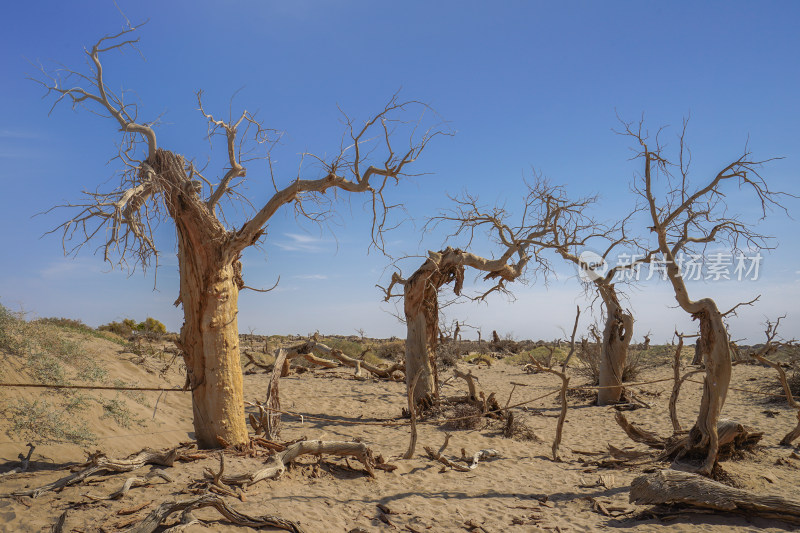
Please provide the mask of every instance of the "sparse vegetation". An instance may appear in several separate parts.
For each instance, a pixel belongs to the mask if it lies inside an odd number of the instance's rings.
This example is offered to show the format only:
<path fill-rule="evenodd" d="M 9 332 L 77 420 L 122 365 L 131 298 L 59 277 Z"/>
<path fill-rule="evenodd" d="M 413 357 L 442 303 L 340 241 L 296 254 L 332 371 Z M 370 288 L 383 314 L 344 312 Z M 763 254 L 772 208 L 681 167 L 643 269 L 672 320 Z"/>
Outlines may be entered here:
<path fill-rule="evenodd" d="M 32 400 L 18 399 L 9 406 L 7 412 L 12 424 L 11 432 L 19 437 L 36 442 L 64 442 L 76 444 L 88 444 L 96 441 L 96 435 L 89 430 L 86 420 L 77 420 L 72 414 L 76 408 L 74 403 L 68 405 L 74 406 L 68 411 L 71 416 L 66 417 L 62 408 L 42 399 Z"/>
<path fill-rule="evenodd" d="M 84 384 L 102 383 L 108 378 L 108 372 L 85 346 L 87 337 L 104 337 L 78 320 L 62 318 L 46 318 L 27 321 L 22 313 L 15 313 L 0 304 L 0 351 L 4 356 L 8 367 L 29 376 L 31 381 L 51 385 L 66 385 L 78 382 Z M 36 442 L 61 442 L 84 444 L 92 442 L 96 437 L 89 429 L 87 409 L 94 403 L 102 404 L 106 414 L 125 427 L 140 420 L 134 419 L 121 400 L 109 401 L 69 389 L 56 389 L 34 399 L 20 398 L 6 403 L 4 411 L 11 423 L 9 431 L 13 435 Z"/>

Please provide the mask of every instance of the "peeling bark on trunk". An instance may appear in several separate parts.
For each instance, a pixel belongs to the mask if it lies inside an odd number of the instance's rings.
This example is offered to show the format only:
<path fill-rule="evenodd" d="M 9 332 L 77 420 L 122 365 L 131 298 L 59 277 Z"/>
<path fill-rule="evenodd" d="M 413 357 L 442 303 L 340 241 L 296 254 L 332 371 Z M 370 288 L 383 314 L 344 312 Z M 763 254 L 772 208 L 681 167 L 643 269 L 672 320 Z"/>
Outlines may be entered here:
<path fill-rule="evenodd" d="M 416 405 L 424 398 L 438 392 L 438 381 L 435 371 L 435 350 L 437 343 L 438 319 L 438 300 L 437 289 L 427 286 L 428 279 L 416 279 L 412 277 L 406 287 L 405 292 L 405 309 L 407 325 L 407 336 L 405 348 L 406 364 L 406 381 L 410 388 L 412 379 L 419 374 L 413 393 L 413 398 Z"/>
<path fill-rule="evenodd" d="M 726 398 L 731 377 L 732 367 L 727 332 L 720 313 L 712 299 L 704 299 L 697 303 L 702 304 L 702 309 L 692 315 L 700 321 L 700 340 L 704 358 L 706 375 L 705 375 L 700 409 L 696 423 L 689 433 L 689 451 L 696 449 L 706 453 L 706 459 L 699 472 L 709 475 L 716 461 L 719 444 L 717 426 L 720 414 Z"/>
<path fill-rule="evenodd" d="M 606 309 L 606 322 L 604 330 L 599 367 L 599 376 L 598 405 L 606 405 L 619 401 L 623 390 L 622 383 L 622 378 L 633 331 L 633 318 L 631 314 L 625 312 L 620 305 L 613 284 L 597 285 Z"/>
<path fill-rule="evenodd" d="M 514 281 L 519 276 L 527 261 L 527 257 L 515 265 L 506 264 L 508 259 L 518 249 L 512 247 L 507 257 L 491 260 L 454 248 L 449 247 L 439 252 L 429 252 L 429 257 L 423 264 L 404 284 L 404 309 L 407 326 L 406 355 L 406 382 L 409 388 L 418 371 L 422 370 L 413 395 L 415 403 L 431 395 L 438 398 L 439 390 L 438 376 L 435 361 L 435 352 L 438 340 L 438 292 L 441 287 L 454 281 L 454 293 L 459 296 L 463 284 L 465 267 L 469 266 L 487 273 L 484 279 L 492 279 L 499 278 L 505 281 Z"/>
<path fill-rule="evenodd" d="M 237 315 L 239 290 L 243 286 L 238 256 L 231 257 L 228 251 L 228 233 L 222 225 L 207 209 L 186 175 L 182 158 L 168 151 L 158 150 L 151 163 L 164 184 L 166 205 L 176 225 L 178 242 L 178 258 L 180 277 L 180 301 L 184 311 L 184 322 L 177 345 L 182 350 L 187 369 L 187 384 L 192 391 L 195 437 L 200 448 L 217 448 L 224 442 L 229 445 L 246 444 L 248 436 L 244 410 L 243 383 L 240 362 Z"/>
<path fill-rule="evenodd" d="M 691 300 L 677 263 L 666 242 L 666 235 L 663 231 L 659 233 L 659 243 L 667 261 L 667 274 L 679 306 L 700 323 L 700 334 L 697 347 L 704 357 L 705 373 L 702 398 L 697 420 L 690 431 L 684 453 L 701 454 L 706 456 L 704 463 L 697 471 L 709 476 L 716 462 L 719 449 L 718 422 L 725 401 L 731 377 L 732 367 L 728 334 L 722 315 L 713 299 L 705 298 L 695 301 Z"/>

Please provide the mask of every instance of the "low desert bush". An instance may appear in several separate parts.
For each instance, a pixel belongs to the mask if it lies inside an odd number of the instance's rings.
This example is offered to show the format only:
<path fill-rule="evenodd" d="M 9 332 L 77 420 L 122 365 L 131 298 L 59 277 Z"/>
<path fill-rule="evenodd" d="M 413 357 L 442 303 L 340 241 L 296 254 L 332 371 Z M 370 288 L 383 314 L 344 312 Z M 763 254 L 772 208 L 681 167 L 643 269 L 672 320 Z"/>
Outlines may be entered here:
<path fill-rule="evenodd" d="M 582 346 L 576 349 L 576 355 L 579 361 L 578 372 L 589 378 L 591 386 L 599 384 L 599 367 L 601 351 L 600 345 L 593 343 L 584 343 Z M 629 348 L 627 358 L 623 368 L 622 381 L 626 382 L 635 381 L 644 369 L 645 363 L 643 356 L 644 351 L 633 348 Z"/>
<path fill-rule="evenodd" d="M 384 360 L 395 361 L 400 361 L 404 359 L 405 355 L 405 341 L 401 340 L 390 341 L 382 342 L 373 346 L 373 350 L 376 356 Z"/>
<path fill-rule="evenodd" d="M 5 363 L 29 375 L 29 380 L 44 384 L 59 385 L 70 384 L 75 382 L 90 383 L 102 382 L 107 379 L 107 371 L 85 347 L 85 337 L 98 334 L 77 320 L 60 318 L 25 320 L 22 313 L 13 313 L 0 304 L 0 351 L 5 354 Z M 0 405 L 6 418 L 10 423 L 9 433 L 34 442 L 63 442 L 83 444 L 93 441 L 95 437 L 87 421 L 87 408 L 93 401 L 103 405 L 103 400 L 68 389 L 56 389 Z M 118 403 L 110 403 L 103 409 L 108 415 L 119 422 L 138 421 L 130 417 L 126 417 L 124 407 Z"/>
<path fill-rule="evenodd" d="M 482 413 L 475 405 L 468 403 L 460 403 L 455 405 L 451 413 L 448 413 L 448 418 L 453 420 L 449 420 L 442 426 L 446 429 L 451 430 L 465 430 L 476 429 L 482 425 Z"/>
<path fill-rule="evenodd" d="M 96 441 L 96 435 L 90 431 L 86 421 L 78 419 L 73 416 L 66 416 L 65 411 L 43 399 L 31 401 L 27 399 L 20 399 L 10 405 L 7 410 L 7 414 L 12 423 L 11 432 L 26 440 L 45 443 L 52 442 L 63 442 L 77 444 L 88 444 Z"/>
<path fill-rule="evenodd" d="M 129 338 L 135 333 L 151 338 L 157 338 L 166 333 L 166 326 L 161 322 L 151 317 L 147 317 L 145 321 L 137 323 L 135 320 L 128 318 L 124 319 L 120 322 L 115 321 L 98 327 L 98 331 L 108 331 L 125 338 Z"/>

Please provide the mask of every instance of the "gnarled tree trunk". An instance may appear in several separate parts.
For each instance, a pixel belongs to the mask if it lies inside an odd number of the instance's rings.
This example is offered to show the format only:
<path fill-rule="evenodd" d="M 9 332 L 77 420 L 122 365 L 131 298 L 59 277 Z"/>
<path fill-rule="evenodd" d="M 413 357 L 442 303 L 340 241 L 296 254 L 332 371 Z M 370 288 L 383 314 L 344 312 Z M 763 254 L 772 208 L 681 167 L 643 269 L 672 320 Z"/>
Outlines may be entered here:
<path fill-rule="evenodd" d="M 687 451 L 698 450 L 707 454 L 700 472 L 709 475 L 716 461 L 719 443 L 717 428 L 718 419 L 726 398 L 732 371 L 728 334 L 720 312 L 712 299 L 706 298 L 695 303 L 701 308 L 691 316 L 700 321 L 700 346 L 704 355 L 705 375 L 700 409 L 697 420 L 689 435 L 689 447 Z"/>
<path fill-rule="evenodd" d="M 438 255 L 428 259 L 406 282 L 404 288 L 404 309 L 407 327 L 406 352 L 406 379 L 408 388 L 412 386 L 412 382 L 419 373 L 413 393 L 413 399 L 416 406 L 423 398 L 438 395 L 438 377 L 435 361 L 435 352 L 438 340 L 438 290 L 445 284 L 453 279 L 457 280 L 456 292 L 458 293 L 463 282 L 463 266 L 444 261 L 443 256 Z"/>
<path fill-rule="evenodd" d="M 619 401 L 623 390 L 622 383 L 622 377 L 633 332 L 633 318 L 631 314 L 624 311 L 620 305 L 613 284 L 597 284 L 606 309 L 606 322 L 604 327 L 599 367 L 599 386 L 597 403 L 602 406 Z"/>
<path fill-rule="evenodd" d="M 178 257 L 180 277 L 180 301 L 184 311 L 184 322 L 177 345 L 182 350 L 187 369 L 187 384 L 192 391 L 195 437 L 200 448 L 214 448 L 226 443 L 231 445 L 244 444 L 248 439 L 243 397 L 243 382 L 240 364 L 237 315 L 238 293 L 242 286 L 241 267 L 237 256 L 231 257 L 227 247 L 229 235 L 219 221 L 211 215 L 185 175 L 183 158 L 167 151 L 158 150 L 151 165 L 163 182 L 167 208 L 176 224 L 178 241 Z"/>

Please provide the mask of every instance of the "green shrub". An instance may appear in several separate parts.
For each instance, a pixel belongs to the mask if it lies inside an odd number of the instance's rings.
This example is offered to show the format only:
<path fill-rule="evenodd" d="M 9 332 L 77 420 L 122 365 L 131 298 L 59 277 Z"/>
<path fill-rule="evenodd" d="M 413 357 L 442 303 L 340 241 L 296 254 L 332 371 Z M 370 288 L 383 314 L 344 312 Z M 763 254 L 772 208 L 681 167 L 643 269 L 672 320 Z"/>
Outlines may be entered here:
<path fill-rule="evenodd" d="M 97 328 L 101 331 L 109 331 L 118 335 L 124 338 L 129 338 L 136 332 L 157 336 L 165 334 L 167 330 L 165 325 L 157 319 L 148 316 L 145 321 L 137 323 L 134 319 L 127 318 L 119 322 L 114 321 Z"/>
<path fill-rule="evenodd" d="M 98 331 L 107 331 L 115 334 L 121 337 L 126 339 L 132 335 L 133 329 L 128 322 L 134 322 L 129 319 L 126 319 L 122 322 L 117 322 L 115 321 L 98 327 Z"/>
<path fill-rule="evenodd" d="M 150 332 L 154 333 L 165 334 L 167 330 L 164 324 L 156 319 L 151 317 L 147 317 L 145 321 L 137 325 L 137 330 L 142 331 Z"/>

